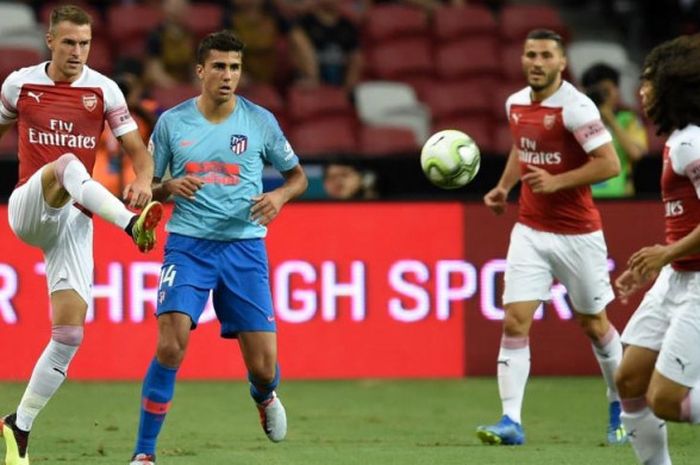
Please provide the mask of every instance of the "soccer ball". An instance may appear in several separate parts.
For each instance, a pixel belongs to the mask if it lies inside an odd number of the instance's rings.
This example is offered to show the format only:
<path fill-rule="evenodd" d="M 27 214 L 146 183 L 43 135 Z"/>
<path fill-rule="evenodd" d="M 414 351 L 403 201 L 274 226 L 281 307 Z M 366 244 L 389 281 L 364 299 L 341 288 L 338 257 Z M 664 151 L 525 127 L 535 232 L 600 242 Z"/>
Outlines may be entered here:
<path fill-rule="evenodd" d="M 421 153 L 421 166 L 424 173 L 433 184 L 444 189 L 455 189 L 463 186 L 470 182 L 478 173 L 480 165 L 480 152 L 478 146 L 470 136 L 458 130 L 449 129 L 440 131 L 432 135 L 423 145 Z"/>

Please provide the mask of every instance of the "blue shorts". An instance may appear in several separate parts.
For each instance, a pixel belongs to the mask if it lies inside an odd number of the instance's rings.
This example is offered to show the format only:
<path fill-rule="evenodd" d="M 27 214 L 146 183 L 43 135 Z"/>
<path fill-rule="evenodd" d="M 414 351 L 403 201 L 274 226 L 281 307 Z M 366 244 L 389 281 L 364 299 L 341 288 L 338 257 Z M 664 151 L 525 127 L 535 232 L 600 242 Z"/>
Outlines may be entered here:
<path fill-rule="evenodd" d="M 257 331 L 275 332 L 276 328 L 270 289 L 267 256 L 264 241 L 260 239 L 232 241 L 217 241 L 196 238 L 170 233 L 165 248 L 165 256 L 159 280 L 157 315 L 172 312 L 184 313 L 191 317 L 193 330 L 205 308 L 211 290 L 212 292 L 214 309 L 221 326 L 221 336 L 225 338 L 235 338 L 238 332 Z"/>

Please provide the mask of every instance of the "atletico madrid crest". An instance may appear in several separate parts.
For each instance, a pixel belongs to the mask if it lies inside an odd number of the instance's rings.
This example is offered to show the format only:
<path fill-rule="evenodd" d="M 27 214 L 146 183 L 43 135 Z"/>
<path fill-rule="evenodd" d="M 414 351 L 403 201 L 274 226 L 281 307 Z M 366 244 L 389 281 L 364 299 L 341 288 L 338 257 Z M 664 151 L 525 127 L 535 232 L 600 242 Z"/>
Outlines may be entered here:
<path fill-rule="evenodd" d="M 230 146 L 231 150 L 234 154 L 239 155 L 243 153 L 247 148 L 247 136 L 243 135 L 231 135 L 231 141 Z"/>

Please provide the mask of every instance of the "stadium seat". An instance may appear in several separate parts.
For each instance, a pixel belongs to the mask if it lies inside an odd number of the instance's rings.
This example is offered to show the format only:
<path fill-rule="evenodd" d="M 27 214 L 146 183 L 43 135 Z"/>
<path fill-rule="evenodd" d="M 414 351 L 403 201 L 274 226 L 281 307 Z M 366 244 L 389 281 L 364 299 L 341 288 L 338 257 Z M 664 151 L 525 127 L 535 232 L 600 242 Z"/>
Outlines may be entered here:
<path fill-rule="evenodd" d="M 114 66 L 114 60 L 112 56 L 112 50 L 110 45 L 106 39 L 99 37 L 93 37 L 90 48 L 90 52 L 88 60 L 88 66 L 108 76 L 111 76 Z"/>
<path fill-rule="evenodd" d="M 506 122 L 507 117 L 505 107 L 506 101 L 510 95 L 524 88 L 526 84 L 522 78 L 521 80 L 496 82 L 493 86 L 491 92 L 491 115 L 495 121 L 501 121 Z"/>
<path fill-rule="evenodd" d="M 504 6 L 501 11 L 500 16 L 499 34 L 502 39 L 507 42 L 517 42 L 522 43 L 530 31 L 534 29 L 544 28 L 554 30 L 566 38 L 568 34 L 566 26 L 556 8 L 546 5 L 510 4 Z"/>
<path fill-rule="evenodd" d="M 496 36 L 498 31 L 498 25 L 492 13 L 484 5 L 463 5 L 465 6 L 455 7 L 444 6 L 437 9 L 434 13 L 432 24 L 433 37 L 439 42 L 446 42 L 472 36 L 487 37 Z"/>
<path fill-rule="evenodd" d="M 17 125 L 13 125 L 1 139 L 0 137 L 0 159 L 4 158 L 7 159 L 13 159 L 13 160 L 17 158 L 18 144 L 18 140 Z"/>
<path fill-rule="evenodd" d="M 364 37 L 368 43 L 375 44 L 391 39 L 402 37 L 409 37 L 424 36 L 428 30 L 428 19 L 424 10 L 416 7 L 407 6 L 400 4 L 381 4 L 372 7 L 368 13 L 363 32 Z"/>
<path fill-rule="evenodd" d="M 269 110 L 278 117 L 286 112 L 285 103 L 278 91 L 272 85 L 260 84 L 253 84 L 239 88 L 236 93 L 250 100 L 254 103 L 264 107 Z"/>
<path fill-rule="evenodd" d="M 479 116 L 483 119 L 490 119 L 491 103 L 491 86 L 488 80 L 480 79 L 474 79 L 457 82 L 444 83 L 439 86 L 435 86 L 427 92 L 425 100 L 431 111 L 434 120 L 446 117 L 461 116 Z"/>
<path fill-rule="evenodd" d="M 410 154 L 418 155 L 420 150 L 419 146 L 416 142 L 413 131 L 406 128 L 382 126 L 363 126 L 360 131 L 359 153 L 364 156 L 373 157 Z"/>
<path fill-rule="evenodd" d="M 322 85 L 317 87 L 295 86 L 291 86 L 288 91 L 287 100 L 288 114 L 291 123 L 295 123 L 322 118 L 330 116 L 341 116 L 350 118 L 354 118 L 354 109 L 351 104 L 346 93 L 342 88 L 331 86 Z"/>
<path fill-rule="evenodd" d="M 445 129 L 456 129 L 462 131 L 470 136 L 477 144 L 482 154 L 490 154 L 495 153 L 494 138 L 494 129 L 492 124 L 486 119 L 476 116 L 464 117 L 460 116 L 458 117 L 447 117 L 437 120 L 433 126 L 433 133 Z"/>
<path fill-rule="evenodd" d="M 426 105 L 418 100 L 413 87 L 405 83 L 386 81 L 364 81 L 355 86 L 354 94 L 357 110 L 360 120 L 368 126 L 386 126 L 408 128 L 413 132 L 415 143 L 420 144 L 428 138 L 430 126 L 430 114 Z"/>
<path fill-rule="evenodd" d="M 188 14 L 186 20 L 187 26 L 194 35 L 199 39 L 210 33 L 221 30 L 223 25 L 223 10 L 221 6 L 214 3 L 192 3 L 189 8 Z"/>
<path fill-rule="evenodd" d="M 429 39 L 416 37 L 408 39 L 400 39 L 368 48 L 368 66 L 372 74 L 383 80 L 402 80 L 410 76 L 420 75 L 425 76 L 432 75 L 433 65 L 430 50 Z"/>
<path fill-rule="evenodd" d="M 163 19 L 163 13 L 157 8 L 149 5 L 133 4 L 116 4 L 110 6 L 107 11 L 107 20 L 110 38 L 112 42 L 118 44 L 117 52 L 121 56 L 129 55 L 140 56 L 144 55 L 145 41 L 148 34 L 158 26 Z"/>
<path fill-rule="evenodd" d="M 511 43 L 513 44 L 502 45 L 500 49 L 500 57 L 501 69 L 504 79 L 510 81 L 521 81 L 525 86 L 525 80 L 522 68 L 521 59 L 523 52 L 523 43 Z"/>
<path fill-rule="evenodd" d="M 175 86 L 166 88 L 158 87 L 153 88 L 151 95 L 163 109 L 168 109 L 182 102 L 199 94 L 200 92 L 200 88 L 196 86 L 188 84 L 179 84 Z"/>
<path fill-rule="evenodd" d="M 4 81 L 9 74 L 17 69 L 37 64 L 41 61 L 42 57 L 36 50 L 24 48 L 4 47 L 0 47 L 0 82 Z"/>
<path fill-rule="evenodd" d="M 498 54 L 499 50 L 495 37 L 486 36 L 462 39 L 444 44 L 437 49 L 435 63 L 438 76 L 444 79 L 454 79 L 472 75 L 492 75 L 496 77 L 502 72 Z"/>
<path fill-rule="evenodd" d="M 344 119 L 331 118 L 326 120 L 319 120 L 311 121 L 297 125 L 291 130 L 289 139 L 296 153 L 304 159 L 313 158 L 322 158 L 326 156 L 349 155 L 357 153 L 357 145 L 354 125 Z"/>
<path fill-rule="evenodd" d="M 496 125 L 493 134 L 492 146 L 494 155 L 504 156 L 508 156 L 513 145 L 512 137 L 508 123 L 504 121 L 503 123 Z"/>

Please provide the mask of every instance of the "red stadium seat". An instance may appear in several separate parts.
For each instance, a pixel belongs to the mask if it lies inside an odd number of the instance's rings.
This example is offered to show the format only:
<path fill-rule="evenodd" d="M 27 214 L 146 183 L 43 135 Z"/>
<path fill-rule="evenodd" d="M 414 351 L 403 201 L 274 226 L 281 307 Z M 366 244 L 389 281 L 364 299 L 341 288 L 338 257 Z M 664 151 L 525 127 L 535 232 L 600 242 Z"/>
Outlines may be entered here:
<path fill-rule="evenodd" d="M 106 75 L 111 75 L 114 68 L 114 61 L 110 44 L 106 39 L 98 37 L 93 37 L 90 48 L 90 52 L 88 60 L 88 66 Z"/>
<path fill-rule="evenodd" d="M 260 84 L 252 84 L 238 89 L 237 93 L 242 96 L 263 107 L 269 110 L 278 117 L 285 112 L 285 103 L 278 91 L 272 85 Z"/>
<path fill-rule="evenodd" d="M 520 80 L 525 86 L 525 80 L 522 68 L 521 59 L 523 52 L 523 43 L 512 43 L 501 47 L 500 52 L 501 71 L 504 78 L 509 81 L 516 81 Z"/>
<path fill-rule="evenodd" d="M 18 140 L 17 125 L 13 125 L 1 139 L 0 137 L 0 159 L 16 159 L 18 150 Z"/>
<path fill-rule="evenodd" d="M 495 127 L 493 135 L 493 150 L 495 155 L 508 156 L 513 145 L 512 134 L 511 136 L 510 128 L 507 122 L 503 122 Z"/>
<path fill-rule="evenodd" d="M 473 117 L 449 117 L 437 120 L 433 127 L 434 132 L 445 129 L 457 129 L 469 135 L 477 144 L 482 154 L 488 154 L 495 153 L 494 138 L 494 129 L 492 124 L 486 119 L 475 116 Z"/>
<path fill-rule="evenodd" d="M 417 145 L 414 132 L 410 129 L 397 127 L 377 126 L 363 126 L 360 131 L 360 145 L 359 150 L 360 154 L 365 156 L 374 157 L 403 154 L 414 154 L 418 156 L 420 149 Z"/>
<path fill-rule="evenodd" d="M 9 74 L 17 69 L 37 64 L 43 59 L 40 53 L 33 49 L 6 47 L 0 47 L 0 82 L 4 81 Z"/>
<path fill-rule="evenodd" d="M 326 156 L 355 154 L 357 150 L 357 145 L 354 125 L 344 119 L 330 118 L 332 119 L 311 121 L 297 125 L 290 132 L 290 141 L 296 153 L 303 158 L 320 158 Z"/>
<path fill-rule="evenodd" d="M 392 41 L 370 48 L 368 53 L 369 57 L 368 62 L 370 72 L 380 79 L 389 80 L 403 80 L 418 75 L 432 75 L 433 65 L 428 38 L 415 38 Z"/>
<path fill-rule="evenodd" d="M 199 39 L 210 33 L 221 30 L 223 25 L 223 10 L 221 6 L 213 3 L 192 3 L 189 8 L 188 14 L 186 20 L 187 26 L 194 35 Z"/>
<path fill-rule="evenodd" d="M 499 50 L 495 37 L 475 37 L 447 43 L 439 47 L 436 53 L 436 68 L 438 76 L 447 79 L 453 79 L 471 75 L 477 75 L 482 76 L 490 74 L 495 77 L 501 73 L 501 67 L 498 54 Z"/>
<path fill-rule="evenodd" d="M 199 94 L 200 92 L 200 88 L 196 86 L 188 84 L 179 84 L 173 87 L 163 88 L 157 87 L 152 90 L 152 98 L 164 109 L 168 109 L 182 102 Z"/>
<path fill-rule="evenodd" d="M 379 42 L 400 37 L 411 37 L 422 36 L 426 34 L 428 30 L 428 19 L 426 14 L 423 9 L 397 4 L 381 4 L 371 8 L 367 16 L 364 31 L 364 35 L 368 43 L 375 44 Z"/>
<path fill-rule="evenodd" d="M 544 28 L 553 30 L 561 34 L 565 39 L 568 34 L 566 26 L 559 14 L 558 10 L 553 7 L 545 5 L 533 5 L 513 4 L 503 6 L 500 15 L 500 35 L 503 40 L 509 42 L 523 42 L 530 31 L 534 29 Z"/>
<path fill-rule="evenodd" d="M 330 116 L 343 116 L 351 118 L 354 117 L 354 109 L 351 104 L 346 93 L 342 88 L 322 85 L 316 87 L 294 86 L 290 87 L 287 98 L 289 112 L 287 112 L 292 122 L 300 122 Z"/>
<path fill-rule="evenodd" d="M 495 121 L 501 121 L 506 122 L 507 118 L 505 110 L 505 103 L 509 96 L 518 91 L 524 88 L 526 85 L 524 79 L 513 81 L 498 82 L 493 85 L 491 93 L 491 115 Z"/>
<path fill-rule="evenodd" d="M 486 114 L 486 119 L 490 119 L 491 102 L 490 93 L 491 86 L 488 81 L 480 79 L 448 83 L 443 83 L 438 86 L 434 86 L 425 93 L 425 101 L 430 108 L 433 119 L 440 119 L 445 117 L 462 116 L 478 116 L 483 119 Z"/>
<path fill-rule="evenodd" d="M 160 24 L 163 19 L 163 13 L 157 8 L 149 5 L 133 4 L 127 4 L 123 5 L 117 4 L 109 7 L 107 13 L 107 19 L 109 31 L 109 35 L 112 41 L 118 45 L 120 49 L 124 46 L 124 42 L 144 41 L 150 32 Z"/>
<path fill-rule="evenodd" d="M 459 39 L 465 37 L 477 36 L 484 37 L 496 36 L 498 32 L 498 25 L 492 13 L 485 7 L 481 5 L 465 5 L 460 7 L 450 7 L 446 6 L 438 8 L 434 13 L 432 29 L 434 37 L 440 42 L 445 42 Z"/>

